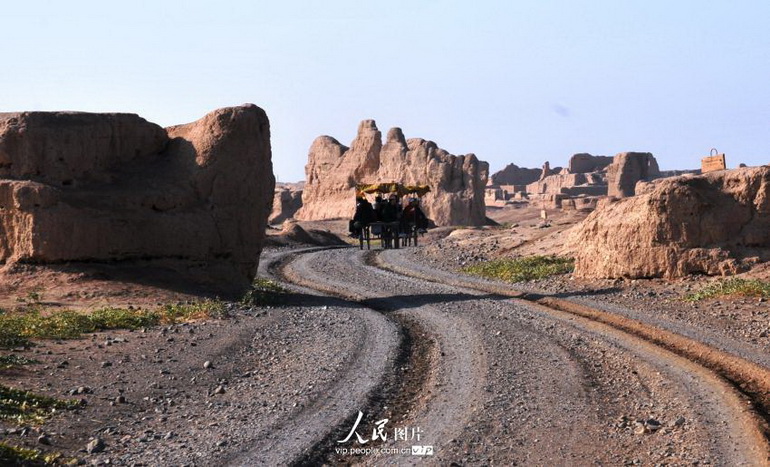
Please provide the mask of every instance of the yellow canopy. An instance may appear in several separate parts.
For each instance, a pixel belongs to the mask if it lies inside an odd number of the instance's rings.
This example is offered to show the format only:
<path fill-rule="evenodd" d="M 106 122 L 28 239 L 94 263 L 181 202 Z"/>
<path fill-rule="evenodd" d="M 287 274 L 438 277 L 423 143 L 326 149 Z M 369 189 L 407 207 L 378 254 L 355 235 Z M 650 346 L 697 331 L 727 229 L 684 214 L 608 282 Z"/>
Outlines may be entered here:
<path fill-rule="evenodd" d="M 365 184 L 359 184 L 355 187 L 357 191 L 369 194 L 376 193 L 396 193 L 400 196 L 404 196 L 408 194 L 416 194 L 419 198 L 431 191 L 429 186 L 425 185 L 402 185 L 401 183 L 393 182 L 387 183 Z"/>

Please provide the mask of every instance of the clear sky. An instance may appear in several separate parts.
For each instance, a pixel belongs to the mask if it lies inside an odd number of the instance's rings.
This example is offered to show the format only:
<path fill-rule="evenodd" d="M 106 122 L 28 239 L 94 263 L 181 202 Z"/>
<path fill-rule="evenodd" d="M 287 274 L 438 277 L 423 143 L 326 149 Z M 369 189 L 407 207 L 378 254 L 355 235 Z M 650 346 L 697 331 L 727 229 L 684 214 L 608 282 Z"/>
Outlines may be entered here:
<path fill-rule="evenodd" d="M 475 0 L 301 1 L 25 0 L 4 2 L 0 15 L 2 66 L 0 73 L 0 111 L 55 110 L 131 112 L 164 126 L 192 121 L 217 108 L 251 102 L 265 109 L 271 121 L 274 170 L 279 181 L 303 180 L 308 149 L 314 138 L 325 133 L 349 146 L 360 120 L 374 118 L 384 135 L 390 127 L 401 126 L 406 136 L 428 138 L 453 154 L 474 153 L 495 171 L 510 163 L 530 167 L 563 165 L 574 152 L 610 155 L 624 151 L 651 151 L 664 169 L 695 168 L 712 147 L 727 154 L 728 165 L 770 163 L 770 1 L 753 1 L 622 1 Z"/>

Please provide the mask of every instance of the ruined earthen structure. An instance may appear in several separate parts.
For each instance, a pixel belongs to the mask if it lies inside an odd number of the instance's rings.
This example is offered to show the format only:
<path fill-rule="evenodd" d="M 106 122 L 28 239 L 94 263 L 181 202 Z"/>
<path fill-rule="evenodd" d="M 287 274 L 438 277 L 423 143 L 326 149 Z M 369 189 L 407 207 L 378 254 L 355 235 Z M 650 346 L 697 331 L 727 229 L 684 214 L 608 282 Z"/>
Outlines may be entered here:
<path fill-rule="evenodd" d="M 540 179 L 526 186 L 525 190 L 529 199 L 544 208 L 555 209 L 581 209 L 590 210 L 595 208 L 597 197 L 604 196 L 607 192 L 606 175 L 604 170 L 605 157 L 582 153 L 571 156 L 568 168 L 550 169 L 549 162 L 545 163 Z M 585 171 L 591 168 L 596 169 L 595 171 Z M 575 168 L 576 172 L 572 172 L 571 167 Z"/>
<path fill-rule="evenodd" d="M 693 273 L 716 274 L 735 274 L 754 262 L 770 260 L 770 166 L 714 172 L 697 176 L 689 175 L 655 180 L 650 183 L 640 183 L 637 196 L 618 200 L 609 198 L 582 223 L 571 239 L 576 251 L 575 276 L 587 278 L 617 278 L 678 277 Z"/>
<path fill-rule="evenodd" d="M 207 272 L 212 281 L 237 281 L 248 284 L 255 275 L 274 189 L 272 170 L 269 123 L 264 111 L 253 105 L 216 110 L 194 123 L 164 129 L 133 114 L 99 114 L 64 112 L 32 112 L 0 114 L 0 262 L 48 263 L 140 260 Z"/>
<path fill-rule="evenodd" d="M 613 162 L 613 157 L 605 156 L 596 156 L 586 153 L 579 153 L 574 155 L 570 158 L 568 166 L 569 173 L 577 174 L 578 173 L 585 173 L 598 172 L 604 170 L 607 166 Z"/>
<path fill-rule="evenodd" d="M 635 195 L 635 186 L 638 181 L 649 181 L 660 177 L 660 173 L 656 159 L 651 153 L 629 152 L 616 154 L 613 161 L 607 168 L 608 195 L 620 198 Z"/>
<path fill-rule="evenodd" d="M 302 206 L 302 187 L 297 184 L 282 184 L 276 186 L 272 211 L 269 217 L 269 224 L 279 224 L 288 219 L 292 219 Z"/>
<path fill-rule="evenodd" d="M 539 179 L 542 171 L 539 169 L 534 169 L 519 167 L 514 164 L 508 164 L 505 168 L 491 175 L 490 180 L 491 184 L 496 186 L 509 185 L 526 185 Z"/>
<path fill-rule="evenodd" d="M 559 174 L 560 168 L 555 169 L 551 169 L 550 167 L 550 163 L 551 162 L 547 161 L 543 164 L 541 171 L 541 173 L 538 179 L 539 180 L 543 180 L 547 177 L 555 174 Z"/>
<path fill-rule="evenodd" d="M 315 220 L 352 217 L 355 205 L 355 187 L 356 183 L 400 182 L 407 185 L 425 184 L 430 186 L 431 192 L 422 198 L 422 206 L 426 214 L 438 225 L 482 225 L 485 221 L 484 190 L 488 175 L 488 164 L 477 159 L 475 155 L 455 156 L 440 148 L 434 142 L 416 138 L 406 140 L 400 128 L 391 128 L 383 146 L 381 134 L 373 120 L 365 120 L 360 123 L 356 137 L 348 148 L 329 136 L 318 137 L 311 146 L 306 167 L 306 183 L 302 198 L 303 206 L 295 217 L 301 220 Z"/>
<path fill-rule="evenodd" d="M 562 194 L 568 196 L 576 196 L 582 194 L 596 196 L 606 195 L 607 191 L 606 176 L 602 173 L 568 173 L 566 174 L 557 174 L 551 175 L 531 184 L 527 185 L 526 189 L 527 193 L 534 194 Z"/>

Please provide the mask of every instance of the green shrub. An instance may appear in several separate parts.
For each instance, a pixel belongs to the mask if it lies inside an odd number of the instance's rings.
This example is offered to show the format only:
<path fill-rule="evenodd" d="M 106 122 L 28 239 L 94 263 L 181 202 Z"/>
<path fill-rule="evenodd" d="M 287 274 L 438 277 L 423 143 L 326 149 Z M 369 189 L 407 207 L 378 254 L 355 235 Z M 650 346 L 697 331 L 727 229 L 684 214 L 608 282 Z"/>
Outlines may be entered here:
<path fill-rule="evenodd" d="M 285 302 L 286 298 L 287 290 L 275 282 L 268 279 L 261 278 L 257 278 L 248 292 L 241 298 L 241 303 L 248 306 L 262 306 L 279 304 Z"/>
<path fill-rule="evenodd" d="M 684 301 L 693 301 L 724 296 L 734 296 L 757 297 L 770 298 L 770 283 L 754 279 L 731 278 L 726 280 L 721 280 L 708 285 L 699 291 L 685 296 Z"/>
<path fill-rule="evenodd" d="M 65 462 L 60 453 L 43 453 L 42 451 L 13 446 L 8 445 L 4 443 L 0 443 L 0 465 L 59 465 L 64 464 L 68 465 L 76 463 L 75 459 Z"/>
<path fill-rule="evenodd" d="M 39 363 L 39 361 L 32 359 L 30 359 L 16 355 L 0 355 L 0 370 L 26 365 Z"/>
<path fill-rule="evenodd" d="M 30 345 L 29 340 L 34 338 L 53 339 L 69 339 L 79 337 L 85 333 L 111 329 L 136 329 L 159 324 L 170 324 L 185 321 L 209 318 L 225 318 L 227 313 L 224 303 L 218 300 L 205 300 L 188 304 L 171 304 L 162 306 L 154 310 L 127 309 L 110 307 L 98 309 L 90 313 L 81 313 L 68 310 L 51 312 L 44 314 L 40 307 L 8 313 L 0 313 L 0 348 L 10 348 Z"/>
<path fill-rule="evenodd" d="M 171 324 L 179 322 L 209 318 L 222 319 L 228 316 L 227 310 L 225 304 L 219 300 L 212 300 L 208 299 L 206 300 L 185 304 L 168 304 L 163 306 L 157 310 L 159 322 L 165 324 Z"/>
<path fill-rule="evenodd" d="M 37 395 L 28 391 L 13 389 L 0 384 L 0 420 L 11 420 L 21 424 L 29 421 L 38 423 L 58 410 L 63 410 L 74 409 L 80 404 L 76 401 L 66 401 L 52 398 L 47 396 Z"/>
<path fill-rule="evenodd" d="M 482 262 L 463 268 L 462 271 L 473 275 L 510 282 L 518 282 L 541 279 L 554 275 L 569 273 L 574 269 L 574 259 L 552 256 L 532 256 L 523 258 L 508 258 Z"/>

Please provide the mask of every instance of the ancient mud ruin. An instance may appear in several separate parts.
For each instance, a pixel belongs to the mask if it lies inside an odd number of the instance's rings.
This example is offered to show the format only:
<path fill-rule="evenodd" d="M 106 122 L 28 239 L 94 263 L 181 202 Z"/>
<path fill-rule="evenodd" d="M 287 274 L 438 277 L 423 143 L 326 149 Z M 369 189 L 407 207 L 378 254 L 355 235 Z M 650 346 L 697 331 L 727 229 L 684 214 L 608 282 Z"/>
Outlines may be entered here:
<path fill-rule="evenodd" d="M 714 275 L 737 273 L 758 262 L 770 260 L 770 166 L 719 171 L 697 176 L 685 175 L 636 184 L 636 196 L 621 199 L 609 198 L 581 224 L 571 240 L 576 246 L 575 276 L 587 278 L 618 278 L 679 277 L 694 273 Z"/>
<path fill-rule="evenodd" d="M 272 173 L 269 121 L 264 111 L 253 105 L 216 110 L 196 122 L 164 129 L 133 114 L 99 114 L 68 112 L 32 112 L 0 114 L 0 262 L 7 263 L 117 262 L 140 261 L 187 271 L 200 270 L 210 279 L 248 284 L 255 275 L 275 183 Z"/>
<path fill-rule="evenodd" d="M 303 206 L 295 217 L 301 220 L 315 220 L 352 217 L 354 209 L 355 187 L 357 183 L 400 182 L 408 185 L 427 184 L 432 190 L 421 200 L 425 213 L 438 225 L 483 225 L 485 221 L 484 188 L 488 178 L 488 163 L 478 160 L 474 154 L 455 156 L 440 148 L 434 142 L 418 138 L 406 139 L 400 128 L 391 128 L 383 145 L 381 133 L 373 120 L 365 120 L 360 123 L 356 137 L 348 148 L 329 136 L 318 136 L 311 146 L 306 167 L 306 183 L 302 197 Z"/>
<path fill-rule="evenodd" d="M 526 183 L 488 185 L 485 194 L 485 205 L 492 207 L 500 207 L 518 202 L 528 202 L 546 209 L 568 209 L 595 210 L 599 198 L 609 195 L 617 197 L 633 196 L 635 184 L 639 181 L 649 181 L 661 176 L 654 156 L 649 153 L 629 153 L 618 153 L 615 157 L 595 156 L 585 153 L 574 154 L 570 159 L 567 167 L 550 168 L 550 164 L 546 162 L 540 172 L 539 177 L 535 178 L 532 173 L 533 169 L 523 169 L 509 166 L 492 176 L 490 180 L 503 181 L 515 180 L 519 182 L 534 179 Z"/>

